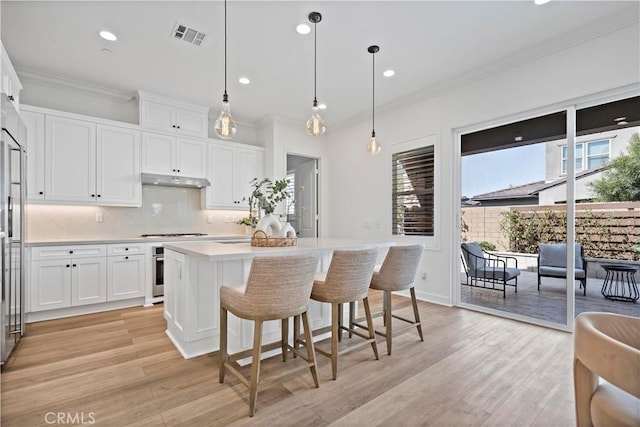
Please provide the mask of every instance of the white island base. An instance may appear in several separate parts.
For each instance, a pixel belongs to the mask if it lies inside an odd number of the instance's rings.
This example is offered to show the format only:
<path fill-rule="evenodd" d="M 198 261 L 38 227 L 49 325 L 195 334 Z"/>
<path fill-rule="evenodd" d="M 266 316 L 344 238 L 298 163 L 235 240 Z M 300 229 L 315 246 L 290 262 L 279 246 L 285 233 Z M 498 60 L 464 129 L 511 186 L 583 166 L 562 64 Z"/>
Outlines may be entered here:
<path fill-rule="evenodd" d="M 372 247 L 380 248 L 379 259 L 383 259 L 386 249 L 391 243 L 372 242 L 340 239 L 316 239 L 300 238 L 297 247 L 275 248 L 251 247 L 249 243 L 226 244 L 202 241 L 170 244 L 165 244 L 164 277 L 164 316 L 167 322 L 167 334 L 184 358 L 191 358 L 219 350 L 219 290 L 222 285 L 241 286 L 246 283 L 252 260 L 256 256 L 277 256 L 315 253 L 319 256 L 318 273 L 325 272 L 329 267 L 332 251 L 336 249 L 362 249 Z M 228 346 L 231 353 L 252 348 L 253 322 L 237 318 L 229 312 L 228 327 Z M 312 330 L 329 326 L 331 321 L 330 305 L 310 301 L 308 314 Z M 263 323 L 263 344 L 280 340 L 280 321 L 271 321 Z"/>

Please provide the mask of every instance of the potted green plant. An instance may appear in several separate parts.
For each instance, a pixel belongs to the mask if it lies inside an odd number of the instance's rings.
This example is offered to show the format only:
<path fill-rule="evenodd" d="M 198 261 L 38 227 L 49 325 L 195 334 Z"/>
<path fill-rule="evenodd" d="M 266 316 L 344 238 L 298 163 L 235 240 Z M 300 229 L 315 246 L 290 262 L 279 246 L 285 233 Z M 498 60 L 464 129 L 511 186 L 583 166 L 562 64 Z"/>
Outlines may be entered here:
<path fill-rule="evenodd" d="M 252 193 L 247 197 L 242 200 L 247 200 L 249 205 L 249 216 L 242 219 L 237 223 L 241 224 L 255 226 L 262 215 L 262 211 L 266 215 L 273 214 L 278 204 L 289 199 L 291 196 L 288 191 L 289 180 L 285 179 L 272 181 L 270 178 L 259 179 L 255 178 L 249 182 L 253 189 Z"/>

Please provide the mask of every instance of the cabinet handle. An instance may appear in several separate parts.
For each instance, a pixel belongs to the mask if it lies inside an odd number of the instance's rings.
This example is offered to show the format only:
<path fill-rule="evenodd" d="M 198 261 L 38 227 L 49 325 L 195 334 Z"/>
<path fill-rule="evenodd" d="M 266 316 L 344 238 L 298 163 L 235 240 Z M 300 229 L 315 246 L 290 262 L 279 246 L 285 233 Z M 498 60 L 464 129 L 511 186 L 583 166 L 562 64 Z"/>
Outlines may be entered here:
<path fill-rule="evenodd" d="M 66 264 L 66 268 L 69 268 L 71 266 L 68 264 Z"/>
<path fill-rule="evenodd" d="M 172 125 L 172 128 L 176 128 L 176 125 Z"/>
<path fill-rule="evenodd" d="M 127 256 L 125 256 L 125 260 L 128 260 L 130 258 Z"/>
<path fill-rule="evenodd" d="M 180 126 L 178 125 L 175 127 L 178 129 L 180 129 Z"/>
<path fill-rule="evenodd" d="M 69 253 L 72 254 L 73 254 L 73 250 L 70 250 Z"/>
<path fill-rule="evenodd" d="M 78 265 L 74 264 L 71 266 L 75 267 Z"/>
<path fill-rule="evenodd" d="M 177 169 L 177 172 L 180 172 L 180 169 Z"/>
<path fill-rule="evenodd" d="M 91 197 L 94 198 L 95 196 L 95 194 L 91 194 Z"/>
<path fill-rule="evenodd" d="M 130 249 L 126 248 L 125 247 L 125 251 L 128 251 Z"/>
<path fill-rule="evenodd" d="M 98 194 L 97 197 L 100 198 L 101 196 L 102 195 Z"/>
<path fill-rule="evenodd" d="M 43 195 L 44 193 L 45 192 L 41 191 L 40 190 L 39 195 Z"/>

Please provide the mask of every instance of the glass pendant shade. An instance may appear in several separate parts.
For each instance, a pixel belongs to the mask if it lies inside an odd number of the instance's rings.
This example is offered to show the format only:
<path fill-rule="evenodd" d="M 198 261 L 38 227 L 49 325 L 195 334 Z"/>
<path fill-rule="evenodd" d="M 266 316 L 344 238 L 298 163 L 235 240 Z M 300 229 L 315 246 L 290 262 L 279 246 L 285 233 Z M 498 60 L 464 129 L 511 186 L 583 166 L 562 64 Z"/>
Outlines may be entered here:
<path fill-rule="evenodd" d="M 366 148 L 367 152 L 371 155 L 376 155 L 380 153 L 381 149 L 381 145 L 377 142 L 375 134 L 373 131 L 369 142 Z"/>
<path fill-rule="evenodd" d="M 222 139 L 228 140 L 234 137 L 237 129 L 236 124 L 230 113 L 230 106 L 228 101 L 224 101 L 222 110 L 219 116 L 215 122 L 214 129 L 217 136 Z"/>
<path fill-rule="evenodd" d="M 306 126 L 307 133 L 312 136 L 319 136 L 323 134 L 326 130 L 324 121 L 323 120 L 318 113 L 318 109 L 317 105 L 314 105 L 311 118 L 307 121 Z"/>

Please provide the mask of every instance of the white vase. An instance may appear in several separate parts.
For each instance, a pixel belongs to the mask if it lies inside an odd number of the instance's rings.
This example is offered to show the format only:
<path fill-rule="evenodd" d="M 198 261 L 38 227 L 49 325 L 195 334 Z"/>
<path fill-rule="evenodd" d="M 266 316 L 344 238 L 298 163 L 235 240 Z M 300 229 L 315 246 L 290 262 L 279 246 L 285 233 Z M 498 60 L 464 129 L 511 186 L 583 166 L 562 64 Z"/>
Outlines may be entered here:
<path fill-rule="evenodd" d="M 264 232 L 268 237 L 275 237 L 279 235 L 281 228 L 281 224 L 278 219 L 278 217 L 272 214 L 267 214 L 263 217 L 262 217 L 256 226 L 256 230 L 260 230 Z"/>
<path fill-rule="evenodd" d="M 293 238 L 297 237 L 295 229 L 291 225 L 288 221 L 281 228 L 278 237 L 280 237 L 285 238 L 283 237 Z"/>

